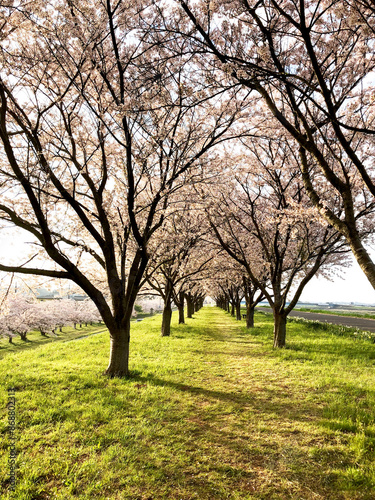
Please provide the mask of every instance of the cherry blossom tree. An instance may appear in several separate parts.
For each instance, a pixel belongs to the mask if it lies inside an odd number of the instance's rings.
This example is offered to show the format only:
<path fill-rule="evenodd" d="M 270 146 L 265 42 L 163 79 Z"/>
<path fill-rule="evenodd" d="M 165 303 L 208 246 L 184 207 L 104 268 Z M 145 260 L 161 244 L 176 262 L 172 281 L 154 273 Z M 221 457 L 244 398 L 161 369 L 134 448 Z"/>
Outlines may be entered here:
<path fill-rule="evenodd" d="M 14 334 L 18 334 L 23 341 L 27 341 L 27 333 L 34 328 L 34 323 L 33 312 L 35 308 L 36 300 L 21 294 L 10 294 L 6 299 L 6 303 L 1 306 L 6 311 L 3 317 L 3 324 L 6 329 Z"/>
<path fill-rule="evenodd" d="M 345 237 L 358 263 L 375 289 L 375 264 L 368 251 L 366 236 L 374 227 L 375 188 L 373 159 L 374 155 L 375 114 L 374 81 L 375 54 L 374 50 L 375 12 L 373 1 L 364 0 L 303 0 L 299 2 L 284 0 L 262 0 L 254 2 L 243 0 L 216 2 L 176 0 L 176 14 L 165 19 L 165 29 L 172 38 L 181 36 L 190 41 L 190 50 L 201 54 L 206 67 L 211 68 L 217 82 L 219 72 L 225 82 L 230 81 L 259 95 L 279 124 L 297 143 L 304 186 L 311 201 L 326 221 Z M 327 200 L 338 198 L 340 210 L 336 210 Z"/>
<path fill-rule="evenodd" d="M 81 303 L 82 305 L 82 314 L 83 322 L 85 323 L 86 327 L 89 322 L 91 324 L 96 323 L 100 323 L 102 319 L 100 314 L 94 302 L 90 299 L 86 299 Z"/>
<path fill-rule="evenodd" d="M 229 137 L 231 128 L 244 106 L 244 94 L 235 89 L 223 98 L 222 89 L 212 88 L 191 70 L 191 54 L 183 55 L 182 45 L 178 60 L 168 58 L 163 43 L 151 44 L 146 41 L 147 30 L 154 26 L 159 14 L 152 2 L 93 2 L 76 5 L 67 0 L 41 2 L 19 2 L 17 16 L 23 18 L 15 34 L 10 27 L 0 46 L 1 77 L 0 82 L 0 183 L 1 189 L 0 218 L 5 226 L 18 226 L 35 242 L 29 260 L 10 264 L 1 263 L 0 270 L 72 280 L 93 300 L 110 332 L 111 350 L 107 374 L 112 376 L 128 376 L 130 319 L 150 256 L 150 246 L 168 215 L 170 196 L 182 186 L 203 180 L 207 166 L 214 156 L 212 148 Z"/>
<path fill-rule="evenodd" d="M 229 301 L 231 305 L 231 315 L 237 319 L 235 320 L 241 320 L 241 313 L 240 308 L 241 302 L 244 296 L 243 286 L 242 280 L 238 276 L 237 282 L 233 280 L 230 285 L 227 290 L 229 297 Z"/>
<path fill-rule="evenodd" d="M 38 329 L 44 337 L 49 333 L 54 334 L 56 327 L 60 327 L 60 331 L 62 331 L 62 327 L 70 324 L 87 323 L 98 322 L 101 317 L 94 303 L 90 300 L 86 300 L 79 302 L 71 299 L 40 301 L 33 298 L 22 293 L 10 293 L 3 299 L 0 314 L 0 335 L 9 338 L 10 343 L 17 334 L 25 341 L 27 340 L 27 335 L 30 331 Z"/>
<path fill-rule="evenodd" d="M 221 258 L 216 261 L 215 265 L 220 267 L 215 270 L 211 279 L 210 288 L 210 293 L 216 297 L 219 303 L 223 300 L 224 309 L 228 311 L 237 320 L 241 321 L 241 302 L 244 297 L 243 278 L 243 268 L 236 261 L 232 260 L 228 261 L 227 255 L 221 254 Z"/>
<path fill-rule="evenodd" d="M 6 303 L 5 299 L 3 299 L 1 304 L 0 313 L 0 337 L 7 338 L 10 344 L 11 343 L 13 342 L 13 338 L 17 336 L 15 333 L 13 333 L 9 326 L 8 315 L 9 310 Z"/>
<path fill-rule="evenodd" d="M 153 253 L 146 273 L 148 285 L 164 299 L 164 307 L 161 331 L 163 336 L 169 336 L 172 313 L 172 301 L 177 305 L 179 313 L 179 324 L 184 323 L 184 302 L 185 294 L 193 283 L 204 278 L 204 272 L 212 258 L 210 250 L 203 242 L 203 237 L 208 228 L 203 213 L 192 204 L 183 201 L 180 207 L 171 214 L 160 232 L 160 243 Z"/>
<path fill-rule="evenodd" d="M 213 257 L 213 249 L 208 247 L 204 243 L 200 242 L 193 250 L 184 264 L 181 274 L 181 278 L 176 284 L 173 290 L 173 300 L 177 307 L 179 315 L 179 324 L 185 324 L 185 300 L 188 312 L 187 316 L 191 318 L 193 314 L 203 306 L 203 302 L 206 295 L 204 288 L 204 284 L 210 273 L 210 262 Z"/>
<path fill-rule="evenodd" d="M 277 139 L 255 139 L 246 142 L 248 154 L 238 155 L 232 183 L 227 181 L 215 203 L 211 202 L 207 211 L 214 232 L 219 242 L 229 255 L 246 269 L 248 279 L 259 288 L 267 299 L 272 309 L 274 317 L 274 347 L 285 347 L 287 316 L 295 306 L 306 284 L 318 273 L 330 269 L 336 264 L 343 264 L 343 259 L 348 251 L 341 234 L 325 222 L 321 217 L 304 192 L 298 169 L 298 156 L 293 157 L 293 151 L 289 147 L 289 143 L 281 137 Z"/>
<path fill-rule="evenodd" d="M 248 275 L 243 275 L 243 285 L 244 295 L 246 303 L 246 324 L 247 328 L 254 328 L 254 315 L 256 306 L 263 300 L 265 299 L 265 296 L 261 289 L 259 285 L 251 280 Z M 262 285 L 266 286 L 265 281 Z M 262 279 L 259 280 L 262 282 Z"/>
<path fill-rule="evenodd" d="M 187 318 L 192 318 L 195 312 L 197 312 L 203 307 L 204 299 L 206 296 L 206 292 L 203 284 L 199 281 L 193 281 L 189 286 L 188 290 L 185 294 L 187 307 Z"/>
<path fill-rule="evenodd" d="M 29 314 L 29 319 L 32 329 L 39 329 L 42 336 L 47 336 L 47 333 L 55 333 L 55 329 L 58 325 L 56 315 L 56 309 L 51 301 L 41 301 L 37 302 L 34 302 L 31 310 Z"/>
<path fill-rule="evenodd" d="M 66 299 L 53 300 L 49 302 L 49 306 L 52 310 L 53 315 L 55 319 L 55 324 L 59 329 L 61 333 L 64 326 L 69 326 L 73 324 L 72 317 L 72 312 L 75 306 L 75 301 L 70 299 Z"/>
<path fill-rule="evenodd" d="M 220 244 L 215 260 L 211 262 L 210 269 L 210 276 L 206 281 L 207 294 L 214 297 L 217 306 L 228 312 L 238 320 L 242 320 L 241 313 L 241 303 L 243 298 L 245 298 L 246 306 L 246 328 L 254 328 L 254 316 L 255 308 L 265 297 L 262 292 L 258 287 L 256 283 L 252 283 L 247 273 L 246 268 L 235 259 L 228 259 L 228 252 L 223 252 Z"/>

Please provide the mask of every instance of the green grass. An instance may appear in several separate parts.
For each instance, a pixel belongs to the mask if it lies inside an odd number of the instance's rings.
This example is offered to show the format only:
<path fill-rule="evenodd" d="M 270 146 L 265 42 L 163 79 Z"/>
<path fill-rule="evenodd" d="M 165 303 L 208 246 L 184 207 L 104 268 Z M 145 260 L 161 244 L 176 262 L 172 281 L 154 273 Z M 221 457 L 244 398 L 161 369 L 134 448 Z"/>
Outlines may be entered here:
<path fill-rule="evenodd" d="M 9 343 L 8 338 L 0 338 L 0 359 L 11 352 L 16 353 L 25 350 L 35 349 L 45 344 L 49 344 L 55 342 L 62 342 L 80 338 L 89 335 L 105 331 L 107 331 L 104 324 L 87 325 L 83 324 L 81 328 L 78 324 L 76 329 L 64 326 L 61 333 L 58 328 L 55 335 L 49 334 L 43 337 L 39 331 L 32 331 L 27 334 L 27 341 L 23 341 L 18 335 L 14 337 L 12 343 Z"/>
<path fill-rule="evenodd" d="M 312 330 L 313 331 L 324 331 L 337 336 L 342 336 L 349 337 L 355 339 L 361 339 L 370 341 L 375 344 L 375 333 L 370 331 L 362 330 L 356 327 L 352 327 L 344 325 L 337 325 L 322 321 L 308 319 L 300 317 L 288 317 L 288 324 L 293 323 L 298 323 L 303 324 L 307 333 Z M 259 310 L 259 314 L 267 315 L 272 317 L 272 311 L 265 311 Z"/>
<path fill-rule="evenodd" d="M 109 379 L 102 376 L 108 360 L 109 343 L 108 334 L 104 333 L 70 341 L 49 343 L 17 352 L 8 352 L 1 361 L 0 486 L 4 499 L 11 498 L 7 492 L 9 435 L 6 410 L 7 387 L 15 386 L 17 405 L 17 489 L 14 496 L 17 500 L 68 499 L 190 500 L 311 499 L 372 499 L 375 485 L 375 346 L 366 340 L 338 336 L 328 331 L 294 322 L 288 324 L 288 348 L 281 350 L 272 350 L 272 317 L 257 313 L 257 327 L 251 331 L 217 308 L 204 308 L 184 325 L 178 325 L 175 312 L 171 338 L 160 338 L 160 315 L 133 324 L 131 346 L 132 378 L 127 380 Z"/>

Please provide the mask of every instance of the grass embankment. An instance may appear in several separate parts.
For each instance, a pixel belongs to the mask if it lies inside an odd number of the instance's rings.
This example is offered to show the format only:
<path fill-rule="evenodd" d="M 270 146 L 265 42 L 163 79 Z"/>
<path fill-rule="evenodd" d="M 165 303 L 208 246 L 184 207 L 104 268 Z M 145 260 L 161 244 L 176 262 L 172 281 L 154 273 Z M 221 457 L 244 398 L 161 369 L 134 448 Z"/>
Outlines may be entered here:
<path fill-rule="evenodd" d="M 32 350 L 8 354 L 1 362 L 3 383 L 2 402 L 0 478 L 3 498 L 7 498 L 7 458 L 9 443 L 6 410 L 6 387 L 15 386 L 17 403 L 17 500 L 59 499 L 200 500 L 299 499 L 372 499 L 375 485 L 375 408 L 374 345 L 367 341 L 335 336 L 325 331 L 312 331 L 297 322 L 289 324 L 288 349 L 276 351 L 272 349 L 272 317 L 257 314 L 257 327 L 250 332 L 224 312 L 215 308 L 205 308 L 185 325 L 177 325 L 177 313 L 173 320 L 173 335 L 169 338 L 160 338 L 160 315 L 133 325 L 131 359 L 133 377 L 128 380 L 109 380 L 101 375 L 107 363 L 109 345 L 108 334 L 103 333 L 78 340 L 44 345 Z"/>
<path fill-rule="evenodd" d="M 83 324 L 82 326 L 77 325 L 76 329 L 72 327 L 63 327 L 62 332 L 58 329 L 56 330 L 56 334 L 48 334 L 44 336 L 38 331 L 32 331 L 27 334 L 27 340 L 23 341 L 18 335 L 12 339 L 12 344 L 5 338 L 0 338 L 0 360 L 6 355 L 10 353 L 19 353 L 20 351 L 38 348 L 45 344 L 48 344 L 56 342 L 64 342 L 85 337 L 89 335 L 103 332 L 107 330 L 104 324 L 98 324 L 88 325 Z"/>

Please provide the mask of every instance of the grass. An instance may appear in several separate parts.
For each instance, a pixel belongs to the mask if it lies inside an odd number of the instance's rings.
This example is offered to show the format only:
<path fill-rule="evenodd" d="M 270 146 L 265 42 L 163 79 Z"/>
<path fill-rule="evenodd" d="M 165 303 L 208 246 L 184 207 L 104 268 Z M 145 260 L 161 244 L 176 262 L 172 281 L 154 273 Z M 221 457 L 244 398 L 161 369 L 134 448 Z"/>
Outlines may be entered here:
<path fill-rule="evenodd" d="M 58 328 L 55 335 L 49 334 L 43 337 L 39 331 L 32 331 L 27 334 L 27 341 L 23 341 L 18 335 L 14 337 L 11 344 L 6 338 L 0 338 L 0 360 L 6 355 L 12 352 L 15 353 L 25 350 L 35 349 L 47 344 L 54 342 L 68 341 L 80 338 L 89 335 L 107 331 L 104 324 L 87 325 L 83 324 L 80 328 L 77 324 L 77 328 L 69 327 L 64 326 L 61 333 Z"/>
<path fill-rule="evenodd" d="M 67 499 L 192 500 L 372 499 L 375 485 L 375 354 L 373 344 L 295 322 L 288 324 L 288 348 L 281 350 L 272 350 L 272 317 L 257 313 L 255 329 L 248 331 L 226 313 L 216 308 L 204 308 L 184 325 L 179 325 L 174 313 L 171 338 L 160 338 L 160 315 L 133 324 L 131 354 L 132 379 L 111 380 L 101 375 L 108 361 L 109 340 L 107 332 L 71 341 L 49 343 L 17 352 L 8 352 L 1 361 L 2 386 L 1 399 L 0 481 L 4 499 L 10 498 L 7 460 L 9 439 L 6 410 L 7 387 L 16 387 L 17 441 L 17 487 L 14 497 L 18 500 Z"/>
<path fill-rule="evenodd" d="M 314 331 L 324 331 L 337 336 L 341 336 L 350 337 L 354 339 L 361 339 L 370 341 L 375 344 L 375 333 L 373 332 L 362 330 L 356 327 L 352 327 L 344 325 L 337 325 L 333 324 L 323 321 L 314 320 L 298 317 L 288 317 L 288 323 L 298 323 L 303 324 L 306 330 L 309 331 L 313 330 Z M 264 311 L 260 310 L 258 313 L 272 316 L 272 312 L 268 311 Z"/>

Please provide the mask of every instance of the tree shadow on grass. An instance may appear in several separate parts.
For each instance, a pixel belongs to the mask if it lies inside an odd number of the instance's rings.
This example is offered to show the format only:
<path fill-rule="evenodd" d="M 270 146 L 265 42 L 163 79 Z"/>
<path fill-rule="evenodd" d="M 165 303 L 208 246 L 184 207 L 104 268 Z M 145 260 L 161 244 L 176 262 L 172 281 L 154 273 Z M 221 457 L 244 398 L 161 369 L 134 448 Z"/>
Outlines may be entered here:
<path fill-rule="evenodd" d="M 225 477 L 229 492 L 232 483 L 239 488 L 246 488 L 245 484 L 257 484 L 262 482 L 262 475 L 272 476 L 276 489 L 285 494 L 288 488 L 280 479 L 282 475 L 290 481 L 298 481 L 302 488 L 312 486 L 312 471 L 316 471 L 315 477 L 316 491 L 324 492 L 326 486 L 321 461 L 322 453 L 315 458 L 306 455 L 306 443 L 314 443 L 314 436 L 310 436 L 308 430 L 310 425 L 318 426 L 322 424 L 323 408 L 312 401 L 299 401 L 299 405 L 293 405 L 293 395 L 284 387 L 277 389 L 264 388 L 260 389 L 249 388 L 247 393 L 211 389 L 162 379 L 152 375 L 144 376 L 138 374 L 133 378 L 144 386 L 151 385 L 171 388 L 177 391 L 198 397 L 197 404 L 190 416 L 186 417 L 186 427 L 181 439 L 187 447 L 187 453 L 196 448 L 196 443 L 200 443 L 202 455 L 208 450 L 218 450 L 218 454 L 223 453 L 224 460 L 211 459 L 210 469 Z M 325 466 L 328 471 L 334 466 L 339 472 L 352 464 L 345 453 L 329 447 L 335 444 L 335 438 L 330 439 L 325 436 L 326 456 Z M 204 404 L 198 404 L 199 400 L 202 402 L 223 403 L 223 414 L 217 407 L 213 415 Z M 173 427 L 173 414 L 163 416 L 163 425 Z M 263 430 L 258 432 L 258 424 L 263 425 Z M 248 425 L 242 416 L 248 415 Z M 342 498 L 338 492 L 333 498 Z M 331 478 L 332 485 L 336 480 L 336 476 Z M 304 441 L 304 446 L 300 445 L 299 439 Z M 193 478 L 192 485 L 197 484 Z"/>
<path fill-rule="evenodd" d="M 234 412 L 241 410 L 245 407 L 268 413 L 276 414 L 274 413 L 285 414 L 288 419 L 293 415 L 302 421 L 306 420 L 306 412 L 310 413 L 307 420 L 311 420 L 312 416 L 317 418 L 321 416 L 321 409 L 315 404 L 311 403 L 307 406 L 302 404 L 293 408 L 290 392 L 285 385 L 277 389 L 266 388 L 262 389 L 250 387 L 248 392 L 238 391 L 239 392 L 228 391 L 228 392 L 191 385 L 158 378 L 151 374 L 145 376 L 139 373 L 132 373 L 132 379 L 138 383 L 143 384 L 151 384 L 155 386 L 169 387 L 178 391 L 188 392 L 192 395 L 196 395 L 209 400 L 235 404 Z M 291 413 L 291 408 L 295 411 Z"/>
<path fill-rule="evenodd" d="M 212 341 L 233 344 L 241 344 L 256 345 L 263 348 L 269 347 L 268 352 L 262 352 L 263 355 L 267 355 L 274 358 L 280 356 L 281 360 L 310 361 L 319 365 L 319 354 L 326 355 L 332 357 L 332 361 L 336 363 L 338 359 L 359 360 L 367 362 L 375 357 L 373 345 L 370 341 L 343 336 L 327 331 L 324 326 L 317 331 L 313 331 L 309 328 L 305 339 L 301 339 L 301 334 L 287 333 L 286 346 L 282 349 L 274 349 L 272 346 L 273 335 L 272 330 L 272 320 L 262 325 L 256 326 L 250 330 L 239 330 L 234 322 L 232 327 L 233 337 L 231 339 L 231 327 L 227 327 L 227 333 L 218 338 L 215 325 L 201 333 L 203 343 L 204 342 Z M 242 337 L 253 338 L 253 340 L 242 341 Z M 248 356 L 257 356 L 257 353 L 248 352 Z M 337 339 L 334 348 L 331 343 Z M 341 339 L 347 340 L 342 344 Z M 313 335 L 314 342 L 310 342 Z M 220 327 L 225 329 L 225 326 L 219 325 Z M 319 345 L 316 343 L 319 339 Z M 241 340 L 237 339 L 241 336 Z"/>
<path fill-rule="evenodd" d="M 303 399 L 300 394 L 294 395 L 281 379 L 277 388 L 254 386 L 240 390 L 215 388 L 214 374 L 210 387 L 178 382 L 133 370 L 130 378 L 116 383 L 118 391 L 113 391 L 113 387 L 104 388 L 102 379 L 94 380 L 90 387 L 92 391 L 102 390 L 102 403 L 113 407 L 112 418 L 120 418 L 127 404 L 121 393 L 121 386 L 130 385 L 141 392 L 147 390 L 147 386 L 168 387 L 179 393 L 190 393 L 189 407 L 184 408 L 184 397 L 166 411 L 162 411 L 164 401 L 155 399 L 155 404 L 160 406 L 161 412 L 151 412 L 153 402 L 141 408 L 140 421 L 147 419 L 154 428 L 153 445 L 146 439 L 131 440 L 131 446 L 140 450 L 137 460 L 137 467 L 147 475 L 147 471 L 156 470 L 160 472 L 160 482 L 149 485 L 151 489 L 165 484 L 169 489 L 165 499 L 194 498 L 193 493 L 198 491 L 200 500 L 218 500 L 224 498 L 247 498 L 246 492 L 270 487 L 263 496 L 259 495 L 251 498 L 296 498 L 313 499 L 306 491 L 311 488 L 321 494 L 321 498 L 340 499 L 345 497 L 336 490 L 337 479 L 352 465 L 347 454 L 336 446 L 336 437 L 309 435 L 310 424 L 317 428 L 322 425 L 324 409 L 319 403 L 319 392 L 317 398 Z M 61 418 L 73 422 L 79 420 L 79 410 L 73 405 Z M 214 489 L 217 478 L 224 484 L 226 495 Z M 308 456 L 306 449 L 313 446 L 316 438 L 317 444 L 316 456 Z M 172 486 L 178 483 L 184 488 L 184 493 L 177 497 Z M 119 435 L 115 442 L 125 448 L 130 443 Z M 184 419 L 183 430 L 176 431 L 176 417 Z M 336 476 L 331 474 L 328 493 L 326 493 L 328 475 L 334 468 Z M 66 396 L 80 400 L 80 393 L 70 394 Z M 159 457 L 155 447 L 161 447 L 163 457 Z M 189 459 L 179 458 L 182 449 Z M 123 424 L 136 426 L 138 421 L 134 419 L 134 425 L 125 420 Z M 127 419 L 131 418 L 132 410 L 128 409 L 126 413 Z M 290 496 L 298 485 L 298 496 Z M 113 437 L 108 436 L 108 446 L 113 444 Z M 239 491 L 237 497 L 231 496 L 233 491 Z M 95 426 L 95 415 L 90 424 Z M 314 389 L 306 388 L 305 393 Z"/>
<path fill-rule="evenodd" d="M 299 358 L 308 359 L 317 364 L 321 364 L 321 360 L 319 360 L 319 355 L 323 355 L 332 359 L 332 363 L 337 363 L 340 359 L 354 360 L 361 361 L 368 364 L 374 364 L 371 362 L 373 351 L 373 346 L 365 341 L 359 341 L 362 343 L 358 344 L 354 338 L 351 344 L 340 344 L 340 340 L 338 337 L 336 346 L 332 346 L 331 339 L 327 339 L 326 335 L 322 335 L 321 342 L 318 346 L 316 342 L 312 343 L 307 339 L 303 341 L 295 339 L 290 340 L 283 352 L 285 359 L 295 359 L 297 362 Z M 328 340 L 328 342 L 324 342 L 324 340 Z"/>

